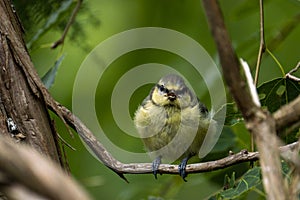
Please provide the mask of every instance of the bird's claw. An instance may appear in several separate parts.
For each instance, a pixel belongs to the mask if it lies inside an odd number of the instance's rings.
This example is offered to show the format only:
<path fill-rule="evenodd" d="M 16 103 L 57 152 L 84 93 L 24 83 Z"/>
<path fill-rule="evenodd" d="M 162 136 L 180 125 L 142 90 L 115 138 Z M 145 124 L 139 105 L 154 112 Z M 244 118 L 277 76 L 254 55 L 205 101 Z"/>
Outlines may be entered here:
<path fill-rule="evenodd" d="M 186 183 L 188 181 L 185 179 L 187 176 L 186 168 L 188 159 L 190 158 L 188 156 L 186 159 L 185 157 L 179 165 L 178 168 L 179 174 L 183 179 Z"/>
<path fill-rule="evenodd" d="M 157 178 L 158 170 L 159 166 L 161 163 L 161 156 L 158 156 L 152 163 L 152 172 L 155 178 L 156 180 Z"/>

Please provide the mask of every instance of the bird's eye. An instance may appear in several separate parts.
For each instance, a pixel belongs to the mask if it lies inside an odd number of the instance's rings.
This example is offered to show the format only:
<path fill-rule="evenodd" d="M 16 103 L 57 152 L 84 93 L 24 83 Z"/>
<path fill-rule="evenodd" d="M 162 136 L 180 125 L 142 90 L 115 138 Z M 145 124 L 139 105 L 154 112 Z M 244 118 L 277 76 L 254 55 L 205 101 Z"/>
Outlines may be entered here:
<path fill-rule="evenodd" d="M 163 92 L 165 89 L 166 88 L 162 85 L 159 85 L 158 87 L 161 92 Z"/>
<path fill-rule="evenodd" d="M 165 85 L 157 85 L 158 88 L 160 92 L 163 92 L 168 93 L 168 89 L 163 86 Z"/>

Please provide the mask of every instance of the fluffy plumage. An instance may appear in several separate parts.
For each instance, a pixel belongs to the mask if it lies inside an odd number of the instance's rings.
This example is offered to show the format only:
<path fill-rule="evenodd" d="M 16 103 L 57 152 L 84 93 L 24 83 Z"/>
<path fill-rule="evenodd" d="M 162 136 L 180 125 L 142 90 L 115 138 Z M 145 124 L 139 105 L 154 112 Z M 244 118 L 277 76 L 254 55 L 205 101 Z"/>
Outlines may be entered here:
<path fill-rule="evenodd" d="M 198 99 L 194 93 L 188 88 L 181 77 L 177 75 L 172 74 L 162 77 L 156 85 L 152 89 L 150 93 L 136 111 L 134 121 L 136 128 L 142 139 L 147 151 L 154 153 L 156 157 L 153 163 L 153 170 L 155 177 L 161 160 L 160 158 L 173 161 L 179 159 L 183 159 L 181 164 L 179 166 L 179 172 L 185 181 L 186 176 L 185 169 L 188 159 L 198 153 L 206 134 L 210 122 L 208 110 Z"/>

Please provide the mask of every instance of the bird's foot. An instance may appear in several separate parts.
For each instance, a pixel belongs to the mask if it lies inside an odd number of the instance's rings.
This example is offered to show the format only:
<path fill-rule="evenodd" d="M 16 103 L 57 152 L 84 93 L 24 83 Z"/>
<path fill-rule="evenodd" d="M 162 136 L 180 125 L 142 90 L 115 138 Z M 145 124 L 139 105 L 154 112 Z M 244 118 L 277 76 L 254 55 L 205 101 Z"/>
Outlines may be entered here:
<path fill-rule="evenodd" d="M 159 166 L 161 163 L 161 158 L 163 157 L 159 156 L 152 162 L 152 172 L 155 178 L 156 179 L 157 179 L 157 175 Z"/>
<path fill-rule="evenodd" d="M 185 179 L 187 176 L 186 168 L 188 160 L 190 157 L 185 157 L 187 158 L 184 158 L 181 162 L 178 167 L 179 174 L 183 179 L 186 183 L 188 181 Z"/>

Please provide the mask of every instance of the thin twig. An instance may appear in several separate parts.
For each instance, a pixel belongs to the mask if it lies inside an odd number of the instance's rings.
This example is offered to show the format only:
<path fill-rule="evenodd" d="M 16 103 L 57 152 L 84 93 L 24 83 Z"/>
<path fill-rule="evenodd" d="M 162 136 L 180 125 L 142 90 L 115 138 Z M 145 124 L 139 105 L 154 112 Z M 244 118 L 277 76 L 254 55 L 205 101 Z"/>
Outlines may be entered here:
<path fill-rule="evenodd" d="M 296 72 L 300 67 L 300 61 L 299 61 L 296 66 L 296 67 L 289 71 L 288 74 L 290 74 Z"/>
<path fill-rule="evenodd" d="M 257 85 L 258 81 L 259 74 L 261 63 L 262 56 L 265 51 L 266 47 L 265 43 L 264 28 L 264 13 L 263 0 L 261 0 L 259 1 L 260 9 L 260 43 L 258 55 L 257 59 L 255 75 L 254 84 Z"/>
<path fill-rule="evenodd" d="M 260 11 L 260 44 L 259 49 L 256 66 L 255 76 L 254 81 L 254 85 L 257 86 L 258 82 L 259 75 L 261 63 L 263 53 L 265 52 L 266 47 L 265 43 L 264 30 L 264 13 L 263 0 L 261 0 L 259 1 Z M 255 151 L 254 136 L 252 133 L 251 136 L 251 151 Z"/>
<path fill-rule="evenodd" d="M 50 47 L 53 49 L 54 49 L 58 46 L 64 43 L 64 41 L 69 29 L 74 21 L 77 14 L 81 5 L 83 0 L 77 0 L 77 3 L 67 24 L 62 35 L 60 39 L 53 43 L 54 44 Z"/>
<path fill-rule="evenodd" d="M 267 49 L 272 52 L 278 48 L 289 36 L 295 29 L 299 27 L 300 15 L 300 11 L 293 16 L 289 18 L 290 19 L 284 21 L 284 24 L 279 25 L 279 28 L 275 30 L 276 34 L 274 35 L 270 35 L 270 37 L 268 40 Z M 252 41 L 250 41 L 239 47 L 239 48 L 243 49 L 244 48 L 249 48 L 248 46 L 252 44 Z M 255 50 L 251 50 L 249 54 L 254 55 L 256 52 L 256 48 Z M 250 65 L 251 66 L 256 64 L 257 60 L 255 62 L 251 62 Z M 264 56 L 265 58 L 269 56 L 269 54 L 265 54 Z"/>
<path fill-rule="evenodd" d="M 297 82 L 300 82 L 300 78 L 293 75 L 291 74 L 297 71 L 300 67 L 300 61 L 299 61 L 296 67 L 289 71 L 285 76 L 285 77 L 293 80 Z"/>
<path fill-rule="evenodd" d="M 299 78 L 295 76 L 290 74 L 286 74 L 286 77 L 297 82 L 300 82 L 300 78 Z"/>

